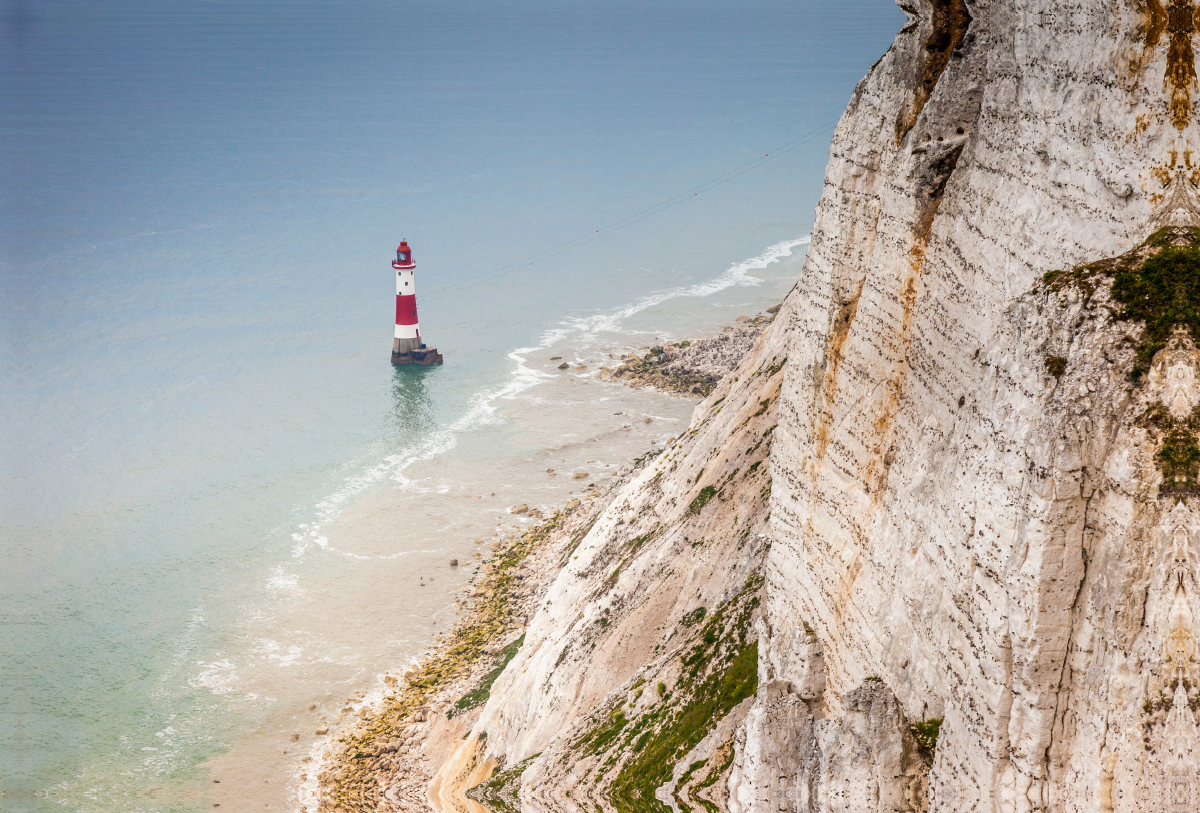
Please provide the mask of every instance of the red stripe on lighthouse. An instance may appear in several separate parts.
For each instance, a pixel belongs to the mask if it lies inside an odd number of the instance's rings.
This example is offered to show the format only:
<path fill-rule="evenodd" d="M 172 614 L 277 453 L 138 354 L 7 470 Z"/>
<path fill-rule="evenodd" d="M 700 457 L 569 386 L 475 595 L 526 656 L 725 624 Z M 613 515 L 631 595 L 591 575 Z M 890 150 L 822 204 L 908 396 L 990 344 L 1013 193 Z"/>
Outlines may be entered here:
<path fill-rule="evenodd" d="M 404 296 L 397 296 L 396 301 L 396 324 L 401 325 L 416 325 L 418 322 L 415 295 L 408 295 Z"/>

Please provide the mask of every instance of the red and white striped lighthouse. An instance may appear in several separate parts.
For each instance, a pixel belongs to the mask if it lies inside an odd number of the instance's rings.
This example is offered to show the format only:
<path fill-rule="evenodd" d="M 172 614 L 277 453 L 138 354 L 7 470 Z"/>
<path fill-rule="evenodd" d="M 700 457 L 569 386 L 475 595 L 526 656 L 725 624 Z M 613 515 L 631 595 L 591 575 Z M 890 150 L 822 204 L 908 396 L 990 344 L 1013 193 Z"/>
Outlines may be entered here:
<path fill-rule="evenodd" d="M 391 360 L 393 364 L 417 364 L 426 366 L 443 363 L 443 358 L 436 348 L 428 348 L 422 341 L 418 322 L 415 289 L 415 262 L 406 240 L 402 240 L 392 264 L 396 274 L 396 321 Z"/>

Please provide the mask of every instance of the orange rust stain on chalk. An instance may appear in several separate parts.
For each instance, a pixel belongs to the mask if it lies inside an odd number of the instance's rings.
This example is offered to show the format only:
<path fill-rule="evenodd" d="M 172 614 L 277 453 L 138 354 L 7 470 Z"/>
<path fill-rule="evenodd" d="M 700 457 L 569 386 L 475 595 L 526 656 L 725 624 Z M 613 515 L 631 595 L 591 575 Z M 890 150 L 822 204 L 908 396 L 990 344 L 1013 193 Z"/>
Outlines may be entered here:
<path fill-rule="evenodd" d="M 1164 82 L 1170 94 L 1170 109 L 1172 121 L 1176 128 L 1182 131 L 1187 125 L 1191 117 L 1192 110 L 1191 93 L 1197 82 L 1197 74 L 1192 39 L 1196 29 L 1196 9 L 1190 0 L 1171 0 L 1167 13 L 1167 31 L 1169 38 L 1166 69 Z"/>
<path fill-rule="evenodd" d="M 860 281 L 856 291 L 847 301 L 837 306 L 835 310 L 827 341 L 826 364 L 816 436 L 815 451 L 817 460 L 824 457 L 828 447 L 833 416 L 833 408 L 836 401 L 838 388 L 837 383 L 838 373 L 843 356 L 843 348 L 855 318 L 865 279 Z"/>
<path fill-rule="evenodd" d="M 1143 43 L 1142 58 L 1131 67 L 1134 73 L 1139 71 L 1152 60 L 1153 54 L 1163 40 L 1163 34 L 1167 36 L 1166 66 L 1164 72 L 1164 88 L 1168 95 L 1168 107 L 1172 124 L 1181 132 L 1190 121 L 1192 113 L 1192 93 L 1197 83 L 1193 37 L 1198 27 L 1200 8 L 1191 0 L 1170 0 L 1164 5 L 1163 0 L 1143 0 L 1140 23 L 1133 36 Z"/>

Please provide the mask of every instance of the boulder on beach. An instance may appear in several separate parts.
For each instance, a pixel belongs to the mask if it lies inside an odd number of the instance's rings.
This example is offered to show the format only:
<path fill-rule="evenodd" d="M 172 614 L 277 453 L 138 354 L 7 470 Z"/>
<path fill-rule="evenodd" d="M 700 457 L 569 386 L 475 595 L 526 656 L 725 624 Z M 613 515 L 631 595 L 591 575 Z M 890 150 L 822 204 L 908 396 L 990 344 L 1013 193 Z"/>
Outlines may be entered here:
<path fill-rule="evenodd" d="M 573 475 L 573 479 L 579 480 L 588 478 L 591 475 L 587 472 L 578 472 Z"/>
<path fill-rule="evenodd" d="M 524 514 L 528 512 L 529 508 L 527 504 L 522 504 L 513 507 L 510 509 L 510 513 L 515 515 L 519 515 Z"/>
<path fill-rule="evenodd" d="M 459 563 L 460 562 L 456 559 L 451 559 L 449 565 L 453 568 L 458 567 Z"/>
<path fill-rule="evenodd" d="M 570 365 L 565 362 L 559 365 L 558 364 L 558 369 L 562 370 L 564 369 L 568 369 Z"/>
<path fill-rule="evenodd" d="M 329 729 L 328 726 L 321 726 L 315 730 L 315 735 L 325 735 L 329 733 Z"/>

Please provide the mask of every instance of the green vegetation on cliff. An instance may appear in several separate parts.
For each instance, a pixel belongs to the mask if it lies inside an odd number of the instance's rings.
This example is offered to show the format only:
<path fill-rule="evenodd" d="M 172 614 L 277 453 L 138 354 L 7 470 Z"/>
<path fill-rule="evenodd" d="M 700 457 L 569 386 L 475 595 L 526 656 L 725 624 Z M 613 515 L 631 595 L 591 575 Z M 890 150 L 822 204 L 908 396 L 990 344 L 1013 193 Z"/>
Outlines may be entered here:
<path fill-rule="evenodd" d="M 457 711 L 467 710 L 484 704 L 490 696 L 490 691 L 492 686 L 517 653 L 524 641 L 525 635 L 522 636 L 501 650 L 498 654 L 498 665 L 481 679 L 478 685 L 459 699 L 449 713 L 451 717 Z"/>
<path fill-rule="evenodd" d="M 1050 272 L 1042 278 L 1047 289 L 1055 292 L 1069 286 L 1083 292 L 1085 302 L 1092 300 L 1104 279 L 1111 279 L 1110 296 L 1120 307 L 1108 306 L 1117 318 L 1143 324 L 1138 339 L 1127 339 L 1137 348 L 1132 366 L 1126 371 L 1134 385 L 1140 385 L 1150 370 L 1155 355 L 1166 346 L 1172 335 L 1183 330 L 1195 344 L 1200 345 L 1200 229 L 1185 227 L 1161 228 L 1135 249 L 1120 256 L 1083 265 L 1069 271 Z M 1139 424 L 1159 437 L 1155 461 L 1163 477 L 1158 492 L 1180 496 L 1200 491 L 1200 416 L 1194 415 L 1176 420 L 1162 403 L 1155 403 L 1138 419 Z M 1065 374 L 1069 360 L 1056 356 L 1046 357 L 1046 369 L 1059 380 Z"/>
<path fill-rule="evenodd" d="M 1138 362 L 1130 375 L 1136 383 L 1147 372 L 1154 355 L 1164 347 L 1172 331 L 1178 327 L 1186 328 L 1194 341 L 1200 344 L 1200 249 L 1193 245 L 1179 246 L 1167 245 L 1138 266 L 1123 268 L 1116 273 L 1111 291 L 1113 298 L 1125 305 L 1120 317 L 1144 322 L 1144 333 L 1138 348 Z"/>
<path fill-rule="evenodd" d="M 697 608 L 682 619 L 681 628 L 693 630 L 667 669 L 679 672 L 670 688 L 661 680 L 651 702 L 639 704 L 642 693 L 616 699 L 572 745 L 572 752 L 581 757 L 595 757 L 599 762 L 584 775 L 597 785 L 615 770 L 610 786 L 601 790 L 618 813 L 669 810 L 654 797 L 655 789 L 670 781 L 675 766 L 738 704 L 757 691 L 758 642 L 749 638 L 752 615 L 760 602 L 761 575 L 750 577 L 738 594 L 712 611 Z"/>

